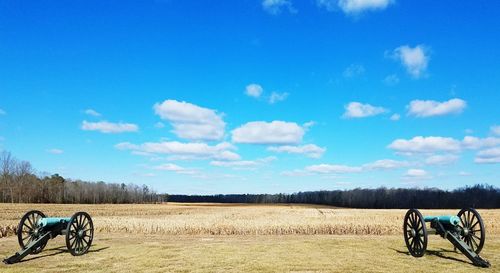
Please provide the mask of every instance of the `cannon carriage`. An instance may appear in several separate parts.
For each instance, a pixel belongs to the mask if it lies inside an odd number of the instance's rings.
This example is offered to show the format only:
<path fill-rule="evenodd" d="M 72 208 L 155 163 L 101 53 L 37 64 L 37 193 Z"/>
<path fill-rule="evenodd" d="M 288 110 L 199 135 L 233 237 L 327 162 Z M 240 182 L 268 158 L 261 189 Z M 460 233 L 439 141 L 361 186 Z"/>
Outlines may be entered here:
<path fill-rule="evenodd" d="M 427 249 L 428 235 L 438 235 L 448 240 L 453 244 L 454 248 L 460 250 L 474 265 L 482 267 L 490 267 L 490 263 L 479 256 L 485 242 L 485 229 L 483 221 L 479 213 L 473 208 L 463 208 L 457 215 L 431 216 L 422 216 L 418 209 L 409 209 L 404 217 L 403 232 L 405 242 L 410 254 L 415 257 L 422 257 Z M 425 225 L 429 222 L 429 228 Z"/>
<path fill-rule="evenodd" d="M 41 211 L 34 210 L 26 213 L 21 219 L 17 229 L 18 242 L 21 248 L 16 254 L 3 260 L 4 263 L 9 264 L 17 263 L 28 255 L 40 253 L 45 247 L 48 241 L 60 235 L 65 236 L 65 240 L 68 251 L 74 256 L 79 256 L 87 253 L 92 244 L 94 232 L 94 228 L 92 220 L 89 214 L 85 212 L 77 212 L 72 217 L 66 218 L 60 218 L 48 217 Z"/>

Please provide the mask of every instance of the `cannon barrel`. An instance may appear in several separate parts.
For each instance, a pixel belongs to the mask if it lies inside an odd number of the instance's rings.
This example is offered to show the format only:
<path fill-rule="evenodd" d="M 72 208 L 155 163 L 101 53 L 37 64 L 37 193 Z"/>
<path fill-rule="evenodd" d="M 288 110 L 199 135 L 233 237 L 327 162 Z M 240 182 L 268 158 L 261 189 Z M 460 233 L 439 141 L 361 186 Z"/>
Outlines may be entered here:
<path fill-rule="evenodd" d="M 460 223 L 460 219 L 458 216 L 450 215 L 446 215 L 444 216 L 428 216 L 424 217 L 424 221 L 427 222 L 432 222 L 436 220 L 440 222 L 441 224 L 446 225 L 450 225 L 455 226 L 459 224 Z"/>
<path fill-rule="evenodd" d="M 41 227 L 50 227 L 55 226 L 59 224 L 68 224 L 71 218 L 59 218 L 47 217 L 45 218 L 40 218 L 38 222 L 38 225 Z"/>

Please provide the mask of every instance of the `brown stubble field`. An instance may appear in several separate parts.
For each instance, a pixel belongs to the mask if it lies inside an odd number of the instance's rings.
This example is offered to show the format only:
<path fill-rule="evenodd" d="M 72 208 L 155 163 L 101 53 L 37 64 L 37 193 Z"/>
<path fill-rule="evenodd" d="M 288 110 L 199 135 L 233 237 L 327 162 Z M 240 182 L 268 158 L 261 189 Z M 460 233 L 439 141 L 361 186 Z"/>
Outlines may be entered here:
<path fill-rule="evenodd" d="M 69 205 L 47 204 L 0 204 L 0 232 L 4 238 L 0 238 L 0 256 L 5 257 L 19 250 L 13 230 L 24 213 L 32 209 L 39 209 L 49 216 L 70 216 L 77 211 L 88 211 L 93 218 L 96 232 L 92 251 L 83 257 L 73 257 L 64 251 L 64 241 L 62 237 L 52 240 L 41 254 L 27 257 L 25 262 L 10 266 L 0 265 L 1 272 L 118 272 L 322 272 L 441 272 L 450 269 L 454 272 L 487 271 L 495 272 L 500 259 L 500 210 L 479 210 L 484 220 L 487 232 L 485 248 L 481 254 L 492 262 L 493 267 L 485 270 L 473 267 L 463 255 L 453 252 L 450 243 L 436 236 L 430 236 L 427 255 L 419 260 L 408 255 L 401 233 L 405 210 L 385 210 L 343 209 L 324 206 L 302 205 L 177 204 L 176 203 L 144 205 Z M 457 214 L 458 210 L 422 210 L 423 215 Z"/>

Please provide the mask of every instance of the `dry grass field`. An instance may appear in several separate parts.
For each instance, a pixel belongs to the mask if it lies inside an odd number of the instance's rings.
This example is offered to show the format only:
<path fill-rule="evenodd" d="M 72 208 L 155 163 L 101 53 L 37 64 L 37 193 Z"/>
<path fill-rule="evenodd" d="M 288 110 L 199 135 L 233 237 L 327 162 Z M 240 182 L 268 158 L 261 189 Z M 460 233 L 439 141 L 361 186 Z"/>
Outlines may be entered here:
<path fill-rule="evenodd" d="M 455 272 L 486 271 L 494 272 L 500 263 L 500 210 L 479 210 L 486 224 L 486 244 L 482 253 L 494 266 L 489 270 L 474 268 L 463 255 L 453 252 L 450 243 L 436 236 L 431 236 L 427 254 L 419 260 L 408 255 L 401 233 L 404 210 L 382 210 L 342 209 L 323 206 L 301 205 L 239 205 L 203 204 L 169 204 L 152 205 L 66 205 L 44 204 L 0 204 L 0 231 L 4 237 L 0 239 L 0 256 L 5 257 L 18 250 L 17 240 L 12 234 L 19 220 L 26 211 L 35 208 L 50 216 L 70 216 L 77 211 L 87 211 L 92 215 L 96 231 L 94 243 L 90 253 L 82 257 L 73 257 L 65 251 L 63 237 L 53 239 L 41 254 L 27 257 L 25 262 L 10 266 L 0 265 L 0 272 L 206 272 L 425 272 L 442 272 L 448 270 Z M 423 215 L 457 214 L 458 210 L 422 210 Z"/>

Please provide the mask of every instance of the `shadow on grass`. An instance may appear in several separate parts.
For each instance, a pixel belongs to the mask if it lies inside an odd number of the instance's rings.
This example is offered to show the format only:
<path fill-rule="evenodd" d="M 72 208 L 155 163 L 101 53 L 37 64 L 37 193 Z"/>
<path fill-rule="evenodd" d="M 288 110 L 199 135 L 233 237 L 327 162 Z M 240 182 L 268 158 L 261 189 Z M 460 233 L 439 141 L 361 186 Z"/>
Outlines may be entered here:
<path fill-rule="evenodd" d="M 471 263 L 457 258 L 444 255 L 443 253 L 457 253 L 456 251 L 447 249 L 440 248 L 439 250 L 426 250 L 425 254 L 428 255 L 435 256 L 444 259 L 450 260 L 467 264 L 473 264 Z M 388 248 L 395 251 L 398 253 L 408 255 L 412 255 L 408 252 L 410 251 L 403 251 L 396 249 L 392 248 Z"/>
<path fill-rule="evenodd" d="M 56 256 L 60 254 L 66 253 L 70 253 L 69 252 L 66 247 L 61 246 L 56 248 L 47 249 L 44 251 L 57 251 L 57 252 L 40 255 L 39 255 L 29 258 L 21 260 L 19 263 L 21 263 L 38 259 L 47 257 Z M 89 249 L 88 253 L 100 252 L 109 248 L 110 248 L 109 245 L 108 247 L 104 247 L 96 249 L 93 248 Z"/>

